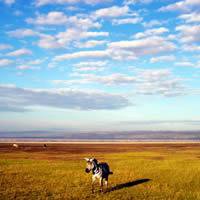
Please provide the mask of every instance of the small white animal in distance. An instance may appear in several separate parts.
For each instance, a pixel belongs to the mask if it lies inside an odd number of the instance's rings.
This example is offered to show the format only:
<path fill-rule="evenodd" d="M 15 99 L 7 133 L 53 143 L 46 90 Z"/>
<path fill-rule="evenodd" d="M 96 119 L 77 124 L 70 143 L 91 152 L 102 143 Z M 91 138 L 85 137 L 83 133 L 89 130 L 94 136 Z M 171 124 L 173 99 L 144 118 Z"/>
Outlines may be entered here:
<path fill-rule="evenodd" d="M 14 144 L 12 145 L 14 148 L 18 148 L 20 146 L 18 144 Z"/>

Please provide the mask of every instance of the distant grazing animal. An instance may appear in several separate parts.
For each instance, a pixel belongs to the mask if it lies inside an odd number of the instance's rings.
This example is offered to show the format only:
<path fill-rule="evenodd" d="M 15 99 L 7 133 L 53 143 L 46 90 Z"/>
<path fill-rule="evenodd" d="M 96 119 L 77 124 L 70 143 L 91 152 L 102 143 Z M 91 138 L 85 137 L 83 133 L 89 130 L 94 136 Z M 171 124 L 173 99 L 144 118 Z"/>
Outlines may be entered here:
<path fill-rule="evenodd" d="M 43 148 L 47 148 L 47 144 L 45 144 L 44 143 Z"/>
<path fill-rule="evenodd" d="M 107 163 L 100 163 L 94 158 L 86 158 L 84 159 L 88 162 L 87 163 L 85 171 L 86 173 L 90 173 L 92 171 L 93 176 L 92 177 L 92 192 L 94 192 L 94 183 L 96 179 L 98 179 L 100 184 L 101 190 L 102 193 L 103 191 L 103 182 L 105 179 L 106 190 L 108 187 L 108 178 L 110 174 L 112 174 L 114 173 L 110 171 L 109 166 Z"/>
<path fill-rule="evenodd" d="M 12 145 L 14 148 L 18 148 L 20 146 L 18 144 L 14 144 Z"/>

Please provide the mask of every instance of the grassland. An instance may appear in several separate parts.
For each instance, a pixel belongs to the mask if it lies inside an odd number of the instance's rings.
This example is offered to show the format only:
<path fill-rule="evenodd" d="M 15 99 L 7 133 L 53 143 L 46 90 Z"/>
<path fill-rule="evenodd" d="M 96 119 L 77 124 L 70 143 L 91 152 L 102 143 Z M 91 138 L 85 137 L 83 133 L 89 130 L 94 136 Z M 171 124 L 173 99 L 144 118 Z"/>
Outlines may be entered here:
<path fill-rule="evenodd" d="M 52 199 L 72 199 L 77 200 L 94 199 L 135 200 L 196 200 L 200 199 L 200 144 L 49 144 L 45 150 L 41 144 L 20 144 L 19 149 L 14 149 L 8 144 L 0 144 L 0 200 L 16 199 L 23 200 Z M 91 193 L 91 176 L 84 172 L 86 162 L 82 159 L 89 156 L 95 157 L 99 160 L 108 162 L 114 174 L 110 176 L 109 183 L 109 190 L 104 193 L 99 193 L 98 186 L 94 194 Z"/>

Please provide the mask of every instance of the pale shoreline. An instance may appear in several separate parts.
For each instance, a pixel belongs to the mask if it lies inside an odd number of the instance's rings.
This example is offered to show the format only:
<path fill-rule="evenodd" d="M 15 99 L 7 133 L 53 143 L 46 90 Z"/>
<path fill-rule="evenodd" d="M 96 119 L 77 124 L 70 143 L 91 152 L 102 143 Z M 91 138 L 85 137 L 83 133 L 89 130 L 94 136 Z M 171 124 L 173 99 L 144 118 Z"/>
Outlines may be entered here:
<path fill-rule="evenodd" d="M 197 141 L 193 140 L 167 140 L 169 141 L 163 140 L 68 140 L 60 141 L 44 140 L 39 140 L 35 141 L 33 140 L 29 140 L 7 139 L 0 139 L 0 143 L 4 144 L 15 143 L 39 144 L 43 143 L 52 144 L 200 144 L 200 142 L 198 139 Z"/>

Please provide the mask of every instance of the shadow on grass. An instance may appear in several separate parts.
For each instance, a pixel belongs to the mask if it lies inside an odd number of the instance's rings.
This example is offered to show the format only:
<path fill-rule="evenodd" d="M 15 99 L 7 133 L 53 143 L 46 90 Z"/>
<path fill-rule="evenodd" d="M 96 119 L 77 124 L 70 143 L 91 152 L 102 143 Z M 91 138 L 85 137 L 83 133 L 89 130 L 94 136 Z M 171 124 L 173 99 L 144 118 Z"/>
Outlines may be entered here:
<path fill-rule="evenodd" d="M 120 190 L 121 189 L 135 186 L 146 182 L 151 181 L 151 179 L 139 179 L 137 180 L 136 180 L 120 184 L 117 185 L 113 187 L 108 189 L 107 192 L 111 192 L 116 190 Z"/>

